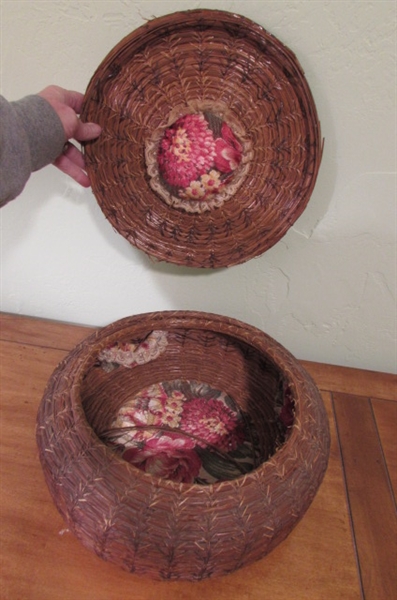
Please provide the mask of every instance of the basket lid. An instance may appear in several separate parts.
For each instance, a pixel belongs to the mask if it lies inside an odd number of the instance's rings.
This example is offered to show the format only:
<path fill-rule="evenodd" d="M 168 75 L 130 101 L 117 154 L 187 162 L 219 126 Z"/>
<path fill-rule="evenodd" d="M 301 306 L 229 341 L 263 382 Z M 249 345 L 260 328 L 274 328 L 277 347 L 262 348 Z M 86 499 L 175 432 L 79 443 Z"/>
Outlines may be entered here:
<path fill-rule="evenodd" d="M 322 156 L 322 139 L 315 104 L 303 71 L 294 54 L 261 26 L 242 16 L 222 11 L 201 9 L 174 13 L 151 20 L 124 38 L 106 57 L 93 75 L 86 92 L 82 119 L 99 123 L 104 131 L 98 139 L 85 145 L 86 163 L 94 194 L 106 217 L 117 231 L 132 244 L 154 258 L 179 265 L 208 268 L 229 267 L 263 254 L 283 236 L 304 210 L 313 190 Z"/>

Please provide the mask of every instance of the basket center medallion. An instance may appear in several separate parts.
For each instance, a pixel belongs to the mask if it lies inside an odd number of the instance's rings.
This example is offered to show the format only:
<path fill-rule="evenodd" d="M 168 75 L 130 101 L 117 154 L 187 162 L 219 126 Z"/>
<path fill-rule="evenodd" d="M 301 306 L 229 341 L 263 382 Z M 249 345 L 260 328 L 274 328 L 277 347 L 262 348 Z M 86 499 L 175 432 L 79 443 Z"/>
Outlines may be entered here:
<path fill-rule="evenodd" d="M 246 170 L 244 166 L 247 162 L 247 145 L 242 138 L 241 133 L 236 131 L 236 127 L 225 119 L 207 110 L 181 115 L 161 132 L 156 132 L 156 141 L 151 140 L 146 150 L 146 157 L 151 187 L 170 205 L 183 209 L 188 212 L 203 212 L 220 206 L 234 194 Z"/>

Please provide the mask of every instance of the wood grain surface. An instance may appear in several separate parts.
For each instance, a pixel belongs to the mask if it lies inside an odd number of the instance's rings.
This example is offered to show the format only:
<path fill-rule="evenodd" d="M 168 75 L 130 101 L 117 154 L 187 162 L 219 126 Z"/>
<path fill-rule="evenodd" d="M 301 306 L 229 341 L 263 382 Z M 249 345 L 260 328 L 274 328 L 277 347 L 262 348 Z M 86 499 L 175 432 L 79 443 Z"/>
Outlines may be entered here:
<path fill-rule="evenodd" d="M 331 450 L 329 466 L 323 483 L 310 509 L 288 538 L 266 558 L 227 577 L 195 583 L 178 582 L 164 583 L 139 578 L 102 561 L 83 547 L 69 531 L 53 504 L 46 487 L 38 459 L 35 437 L 36 412 L 47 381 L 55 367 L 70 349 L 92 332 L 92 328 L 6 314 L 0 314 L 0 373 L 1 377 L 0 504 L 1 531 L 0 536 L 0 599 L 5 600 L 116 600 L 122 598 L 169 600 L 259 600 L 263 599 L 294 600 L 397 600 L 397 566 L 396 474 L 397 376 L 304 362 L 322 392 L 331 427 Z"/>

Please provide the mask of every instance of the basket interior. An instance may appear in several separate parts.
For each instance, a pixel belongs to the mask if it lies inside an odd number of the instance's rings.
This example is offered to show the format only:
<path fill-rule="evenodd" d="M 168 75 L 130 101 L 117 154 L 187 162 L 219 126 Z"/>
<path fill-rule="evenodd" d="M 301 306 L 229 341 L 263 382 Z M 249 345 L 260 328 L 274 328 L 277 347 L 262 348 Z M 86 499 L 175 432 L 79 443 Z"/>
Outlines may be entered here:
<path fill-rule="evenodd" d="M 233 479 L 256 468 L 274 454 L 287 438 L 293 419 L 293 405 L 286 377 L 270 358 L 252 346 L 225 334 L 194 329 L 175 329 L 168 331 L 145 332 L 138 339 L 122 338 L 114 340 L 95 357 L 85 376 L 81 386 L 81 400 L 89 424 L 102 440 L 135 466 L 152 474 L 177 481 L 204 484 Z"/>

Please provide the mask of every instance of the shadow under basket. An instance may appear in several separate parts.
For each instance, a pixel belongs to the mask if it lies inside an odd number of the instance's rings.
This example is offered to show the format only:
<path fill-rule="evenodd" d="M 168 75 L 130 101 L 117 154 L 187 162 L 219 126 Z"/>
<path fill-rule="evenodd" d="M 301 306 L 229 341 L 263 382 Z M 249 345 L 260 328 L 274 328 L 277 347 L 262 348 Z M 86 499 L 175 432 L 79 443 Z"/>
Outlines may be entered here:
<path fill-rule="evenodd" d="M 77 538 L 97 555 L 133 573 L 157 579 L 197 580 L 227 574 L 265 556 L 289 534 L 311 504 L 327 467 L 330 437 L 327 418 L 319 391 L 308 374 L 287 350 L 260 330 L 236 320 L 213 314 L 186 311 L 147 313 L 118 321 L 89 336 L 60 363 L 49 381 L 38 412 L 37 439 L 42 467 L 54 503 Z"/>

